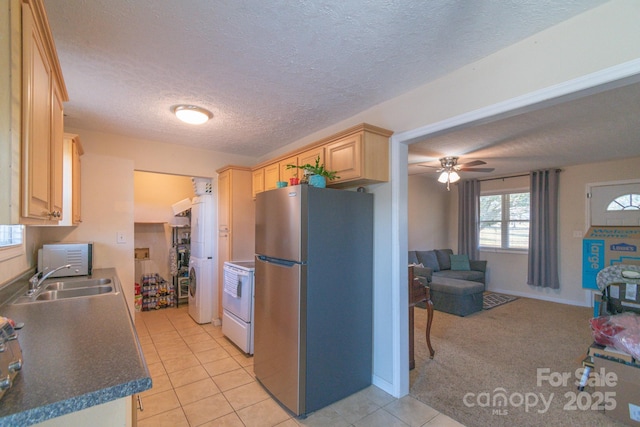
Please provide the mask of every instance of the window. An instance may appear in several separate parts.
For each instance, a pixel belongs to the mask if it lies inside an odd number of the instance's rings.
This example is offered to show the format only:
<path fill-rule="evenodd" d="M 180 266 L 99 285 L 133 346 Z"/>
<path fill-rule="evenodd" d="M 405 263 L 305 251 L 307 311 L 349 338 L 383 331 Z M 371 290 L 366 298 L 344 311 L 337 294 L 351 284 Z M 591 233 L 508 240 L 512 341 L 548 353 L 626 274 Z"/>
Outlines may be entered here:
<path fill-rule="evenodd" d="M 25 253 L 24 244 L 24 226 L 20 225 L 0 225 L 0 261 L 12 258 L 21 255 Z"/>
<path fill-rule="evenodd" d="M 640 194 L 626 194 L 618 197 L 610 203 L 607 207 L 607 211 L 633 210 L 640 210 Z"/>
<path fill-rule="evenodd" d="M 480 196 L 480 228 L 479 239 L 481 248 L 528 250 L 530 207 L 530 192 L 508 192 Z"/>

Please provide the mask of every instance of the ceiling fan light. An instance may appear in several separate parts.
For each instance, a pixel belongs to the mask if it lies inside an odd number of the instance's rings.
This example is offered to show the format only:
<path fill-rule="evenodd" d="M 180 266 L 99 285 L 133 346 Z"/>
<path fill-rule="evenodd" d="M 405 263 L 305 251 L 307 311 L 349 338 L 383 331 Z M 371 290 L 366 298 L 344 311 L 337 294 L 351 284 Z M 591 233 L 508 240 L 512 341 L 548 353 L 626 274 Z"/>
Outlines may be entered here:
<path fill-rule="evenodd" d="M 204 108 L 192 105 L 178 105 L 171 108 L 176 117 L 182 121 L 189 124 L 202 124 L 206 122 L 213 117 L 212 113 Z"/>
<path fill-rule="evenodd" d="M 454 183 L 460 180 L 460 176 L 459 175 L 456 171 L 452 171 L 449 175 L 449 182 Z"/>
<path fill-rule="evenodd" d="M 439 182 L 442 183 L 447 183 L 449 179 L 449 174 L 447 171 L 443 171 L 445 172 L 442 172 L 438 179 Z"/>

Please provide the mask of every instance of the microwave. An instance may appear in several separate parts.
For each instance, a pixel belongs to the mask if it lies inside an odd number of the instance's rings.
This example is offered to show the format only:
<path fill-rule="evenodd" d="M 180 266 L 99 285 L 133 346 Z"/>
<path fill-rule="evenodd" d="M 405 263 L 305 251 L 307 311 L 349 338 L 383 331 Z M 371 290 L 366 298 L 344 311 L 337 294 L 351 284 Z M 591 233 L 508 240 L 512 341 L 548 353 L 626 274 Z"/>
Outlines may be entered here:
<path fill-rule="evenodd" d="M 38 272 L 42 272 L 46 274 L 46 272 L 64 265 L 70 264 L 72 268 L 66 269 L 62 269 L 54 273 L 50 277 L 57 277 L 80 276 L 91 275 L 92 269 L 92 255 L 93 243 L 52 243 L 50 244 L 44 244 L 42 248 L 38 252 Z"/>

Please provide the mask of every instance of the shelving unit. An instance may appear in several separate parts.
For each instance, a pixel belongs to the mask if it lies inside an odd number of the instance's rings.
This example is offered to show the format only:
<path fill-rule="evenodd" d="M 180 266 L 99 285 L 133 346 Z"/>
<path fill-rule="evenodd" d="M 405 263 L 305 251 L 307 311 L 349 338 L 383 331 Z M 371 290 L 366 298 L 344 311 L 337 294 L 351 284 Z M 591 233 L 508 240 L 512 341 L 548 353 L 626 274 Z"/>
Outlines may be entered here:
<path fill-rule="evenodd" d="M 189 285 L 189 269 L 190 247 L 190 226 L 186 225 L 184 226 L 172 226 L 172 251 L 175 256 L 172 260 L 173 265 L 171 269 L 173 278 L 173 284 L 176 291 L 176 300 L 177 306 L 188 301 Z"/>

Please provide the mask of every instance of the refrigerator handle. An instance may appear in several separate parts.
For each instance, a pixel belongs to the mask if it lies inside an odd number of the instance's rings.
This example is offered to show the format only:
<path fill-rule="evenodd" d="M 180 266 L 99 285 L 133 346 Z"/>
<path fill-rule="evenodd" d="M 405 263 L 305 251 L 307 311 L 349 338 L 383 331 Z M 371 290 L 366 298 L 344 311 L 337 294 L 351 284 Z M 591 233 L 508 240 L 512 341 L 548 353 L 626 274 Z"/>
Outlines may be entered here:
<path fill-rule="evenodd" d="M 285 267 L 293 267 L 294 265 L 301 264 L 305 264 L 294 261 L 270 257 L 263 255 L 257 255 L 256 257 L 258 261 L 270 264 L 273 264 Z"/>

